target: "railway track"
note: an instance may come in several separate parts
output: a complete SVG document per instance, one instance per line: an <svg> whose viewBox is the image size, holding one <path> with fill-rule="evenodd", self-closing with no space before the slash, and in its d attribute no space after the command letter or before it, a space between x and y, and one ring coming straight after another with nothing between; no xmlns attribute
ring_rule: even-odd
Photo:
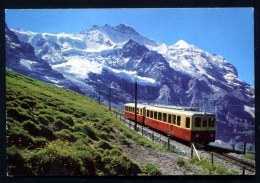
<svg viewBox="0 0 260 183"><path fill-rule="evenodd" d="M245 161L236 157L230 155L226 153L217 153L213 152L214 156L215 156L231 163L236 165L240 167L244 167L244 169L249 171L251 172L255 172L255 168L256 170L255 164Z"/></svg>
<svg viewBox="0 0 260 183"><path fill-rule="evenodd" d="M233 151L229 149L220 148L212 146L203 146L199 148L198 147L200 154L206 155L204 154L207 154L209 160L211 156L211 154L213 151L214 159L218 158L225 162L235 165L240 168L243 172L242 174L244 175L246 169L248 172L255 173L256 167L255 169L255 164L253 163L248 162L236 157L227 154L231 152L236 153L242 153L237 151ZM165 133L165 135L160 133L159 132L152 129L150 129L140 124L137 124L137 131L143 135L145 135L143 131L143 129L147 130L148 131L144 132L150 134L150 139L159 143L162 143L166 145L168 140L168 146L171 147L176 148L180 147L182 153L181 154L187 157L190 157L191 153L190 145L189 144L180 142L177 140L169 138ZM118 118L122 121L129 125L129 127L135 128L134 127L134 122L129 120L125 118L123 113L117 111L111 110L112 113Z"/></svg>

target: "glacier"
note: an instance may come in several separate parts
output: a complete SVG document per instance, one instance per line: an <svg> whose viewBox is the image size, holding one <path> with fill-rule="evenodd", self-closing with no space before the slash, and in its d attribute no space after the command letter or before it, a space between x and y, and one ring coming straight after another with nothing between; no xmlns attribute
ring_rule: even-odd
<svg viewBox="0 0 260 183"><path fill-rule="evenodd" d="M97 94L100 93L102 102L108 104L108 88L112 87L112 105L122 109L125 102L134 102L134 82L138 82L138 100L142 103L152 103L191 106L197 106L206 111L217 113L217 142L234 142L241 143L245 141L254 144L255 140L254 126L255 122L255 88L238 78L237 69L222 56L210 53L182 40L170 45L159 43L138 33L133 27L125 24L113 26L107 24L102 26L94 25L90 28L74 34L69 34L62 32L57 34L43 33L35 33L30 31L15 29L6 29L6 64L8 68L37 79L52 83L58 86L76 91L97 100Z"/></svg>

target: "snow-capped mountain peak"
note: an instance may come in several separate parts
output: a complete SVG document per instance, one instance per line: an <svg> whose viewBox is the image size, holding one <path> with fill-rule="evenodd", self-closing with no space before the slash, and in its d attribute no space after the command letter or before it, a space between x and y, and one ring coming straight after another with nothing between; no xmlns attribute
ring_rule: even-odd
<svg viewBox="0 0 260 183"><path fill-rule="evenodd" d="M167 53L169 48L168 47L164 42L163 44L162 44L155 49L152 50L159 52L157 53L159 53L163 55Z"/></svg>
<svg viewBox="0 0 260 183"><path fill-rule="evenodd" d="M180 40L178 41L174 44L175 47L182 48L188 48L192 46L183 40Z"/></svg>
<svg viewBox="0 0 260 183"><path fill-rule="evenodd" d="M120 24L116 26L113 26L106 24L102 26L94 25L91 29L85 30L80 32L80 34L86 35L88 39L92 39L92 36L96 36L96 34L99 34L100 41L103 41L101 40L106 39L112 43L120 43L128 41L130 39L131 39L141 44L146 45L154 46L158 46L158 42L157 44L155 41L145 37L145 36L140 35L134 28L125 24Z"/></svg>

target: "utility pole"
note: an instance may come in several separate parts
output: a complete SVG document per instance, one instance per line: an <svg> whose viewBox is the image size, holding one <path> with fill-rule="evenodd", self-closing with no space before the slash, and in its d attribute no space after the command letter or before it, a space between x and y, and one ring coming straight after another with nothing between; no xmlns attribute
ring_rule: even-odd
<svg viewBox="0 0 260 183"><path fill-rule="evenodd" d="M109 111L111 111L111 87L109 85Z"/></svg>
<svg viewBox="0 0 260 183"><path fill-rule="evenodd" d="M134 129L137 130L137 82L135 82L135 124Z"/></svg>
<svg viewBox="0 0 260 183"><path fill-rule="evenodd" d="M100 89L98 93L99 94L98 97L99 105L100 103Z"/></svg>

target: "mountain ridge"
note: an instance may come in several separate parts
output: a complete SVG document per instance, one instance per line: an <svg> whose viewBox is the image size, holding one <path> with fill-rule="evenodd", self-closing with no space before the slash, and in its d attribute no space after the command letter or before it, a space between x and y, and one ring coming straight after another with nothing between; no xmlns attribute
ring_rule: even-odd
<svg viewBox="0 0 260 183"><path fill-rule="evenodd" d="M225 123L233 120L226 119L232 115L240 119L247 120L247 123L254 124L254 116L249 114L254 114L254 94L254 88L248 84L239 79L236 68L223 57L202 50L181 40L173 45L159 44L155 46L143 44L144 37L136 41L136 36L142 36L136 31L124 25L117 27L103 25L109 33L113 32L118 39L113 39L102 33L100 26L95 26L83 33L88 35L89 37L77 34L73 35L61 34L49 36L46 34L26 34L17 30L14 31L20 40L32 40L27 43L32 45L36 51L36 55L46 61L56 71L63 74L65 78L75 84L86 96L90 93L97 93L101 90L101 98L106 104L108 88L112 86L115 97L112 101L115 106L122 108L123 104L134 99L132 88L133 82L140 81L139 92L139 101L146 103L156 103L182 105L200 105L204 110L212 110L217 113L220 121L218 128L221 129L226 127ZM238 130L233 130L232 125L222 132L217 132L217 137L222 140L230 142L247 140L254 143L254 135L249 135L254 128L247 129L245 124L240 124ZM118 29L122 30L124 27L129 35L118 33ZM62 61L58 59L48 60L48 58L62 58ZM228 134L231 130L233 134ZM212 109L208 106L214 106Z"/></svg>

